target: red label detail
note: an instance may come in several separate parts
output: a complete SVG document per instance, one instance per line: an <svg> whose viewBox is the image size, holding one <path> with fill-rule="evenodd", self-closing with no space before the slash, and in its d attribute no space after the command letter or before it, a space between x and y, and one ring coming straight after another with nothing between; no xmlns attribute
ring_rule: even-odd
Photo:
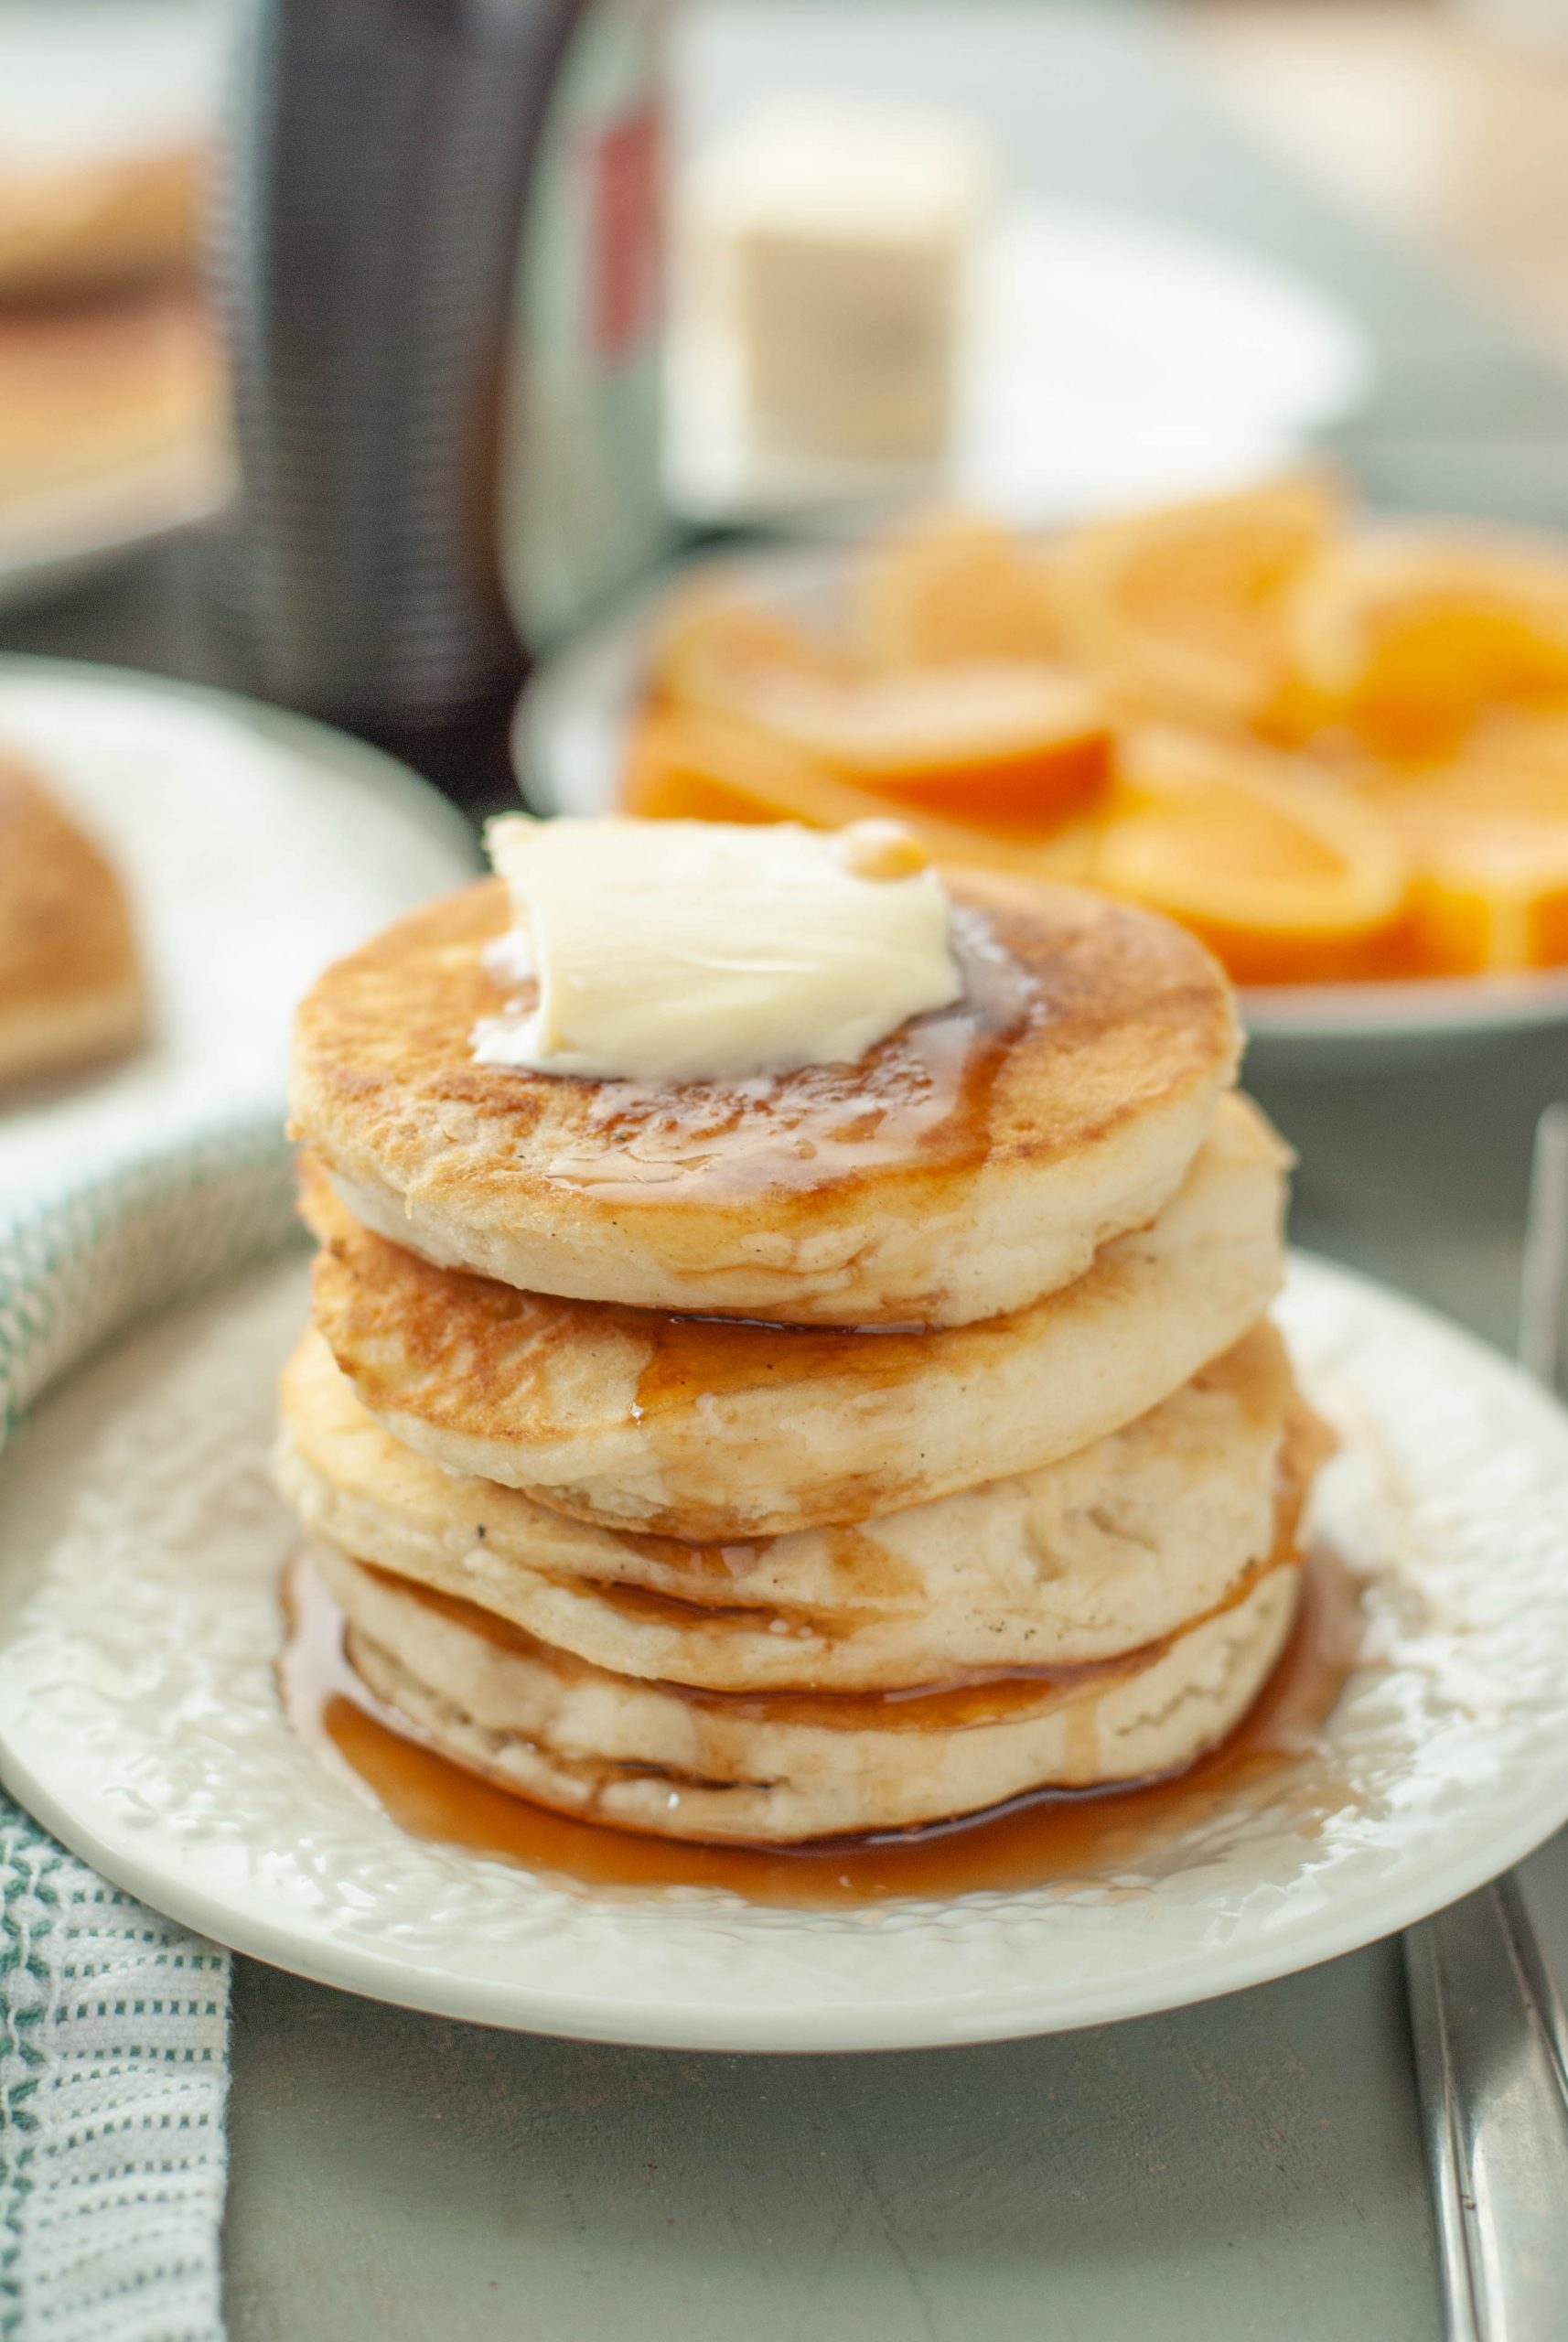
<svg viewBox="0 0 1568 2342"><path fill-rule="evenodd" d="M594 137L590 160L592 282L591 330L595 354L607 363L618 363L638 351L652 334L660 317L662 231L661 203L663 124L659 103L652 99L609 124Z"/></svg>

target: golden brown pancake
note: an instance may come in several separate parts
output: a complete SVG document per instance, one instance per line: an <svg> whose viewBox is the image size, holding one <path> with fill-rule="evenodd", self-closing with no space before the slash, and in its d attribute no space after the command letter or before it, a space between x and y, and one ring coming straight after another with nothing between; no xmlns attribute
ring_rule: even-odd
<svg viewBox="0 0 1568 2342"><path fill-rule="evenodd" d="M1255 1108L1229 1096L1179 1191L1148 1228L1112 1241L1075 1284L1003 1317L925 1334L830 1331L695 1320L534 1294L433 1265L356 1223L317 1169L305 1179L305 1216L321 1241L313 1286L314 1319L362 1403L399 1438L449 1468L521 1488L575 1517L706 1542L861 1521L1053 1462L1146 1413L1240 1338L1268 1307L1283 1266L1283 1150Z"/></svg>
<svg viewBox="0 0 1568 2342"><path fill-rule="evenodd" d="M473 1026L505 1000L482 956L508 922L506 890L492 879L419 910L328 972L306 999L296 1022L293 1116L358 1219L441 1266L470 1270L526 1292L800 1324L956 1326L1015 1310L1079 1277L1106 1241L1151 1219L1183 1180L1234 1069L1238 1042L1228 983L1197 943L1164 919L1075 890L968 873L950 880L966 996L954 1009L911 1020L852 1067L816 1067L751 1083L650 1087L478 1065L470 1051Z"/></svg>
<svg viewBox="0 0 1568 2342"><path fill-rule="evenodd" d="M1169 1638L1097 1666L1028 1678L931 1686L923 1695L722 1694L623 1678L553 1650L478 1610L364 1567L322 1544L312 1558L348 1617L347 1653L367 1683L448 1756L545 1803L644 1831L686 1838L787 1842L843 1833L897 1829L977 1811L1047 1785L1079 1788L1159 1775L1186 1766L1227 1735L1260 1691L1287 1638L1299 1597L1300 1570L1284 1550L1223 1606Z"/></svg>
<svg viewBox="0 0 1568 2342"><path fill-rule="evenodd" d="M548 1643L614 1672L723 1690L899 1688L982 1668L1094 1661L1153 1641L1221 1602L1272 1547L1281 1488L1304 1479L1310 1432L1278 1333L1265 1322L1147 1415L1050 1466L862 1525L710 1547L615 1532L564 1518L515 1489L447 1472L396 1441L360 1405L318 1335L307 1331L282 1375L283 1431L274 1464L278 1487L309 1534L371 1565L474 1604Z"/></svg>
<svg viewBox="0 0 1568 2342"><path fill-rule="evenodd" d="M193 295L173 294L101 301L69 308L0 312L0 505L37 499L165 459L219 462L223 407L222 373L213 328Z"/></svg>
<svg viewBox="0 0 1568 2342"><path fill-rule="evenodd" d="M52 167L18 170L0 163L0 301L61 301L192 275L197 264L203 156L194 146Z"/></svg>
<svg viewBox="0 0 1568 2342"><path fill-rule="evenodd" d="M144 1036L147 1000L131 915L118 878L108 861L25 765L0 755L0 1086L100 1059L124 1050Z"/></svg>

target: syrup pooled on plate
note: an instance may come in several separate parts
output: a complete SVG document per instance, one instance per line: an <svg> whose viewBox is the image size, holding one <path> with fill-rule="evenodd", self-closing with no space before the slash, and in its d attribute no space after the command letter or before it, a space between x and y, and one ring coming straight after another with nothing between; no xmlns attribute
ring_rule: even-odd
<svg viewBox="0 0 1568 2342"><path fill-rule="evenodd" d="M717 1888L762 1905L822 1908L903 1898L947 1898L981 1891L1012 1892L1124 1868L1229 1806L1277 1801L1320 1751L1322 1730L1358 1660L1362 1633L1359 1582L1330 1551L1317 1549L1305 1563L1302 1604L1287 1646L1258 1701L1229 1740L1176 1777L1112 1789L1038 1792L986 1813L907 1832L784 1848L684 1842L643 1835L553 1811L456 1764L423 1743L411 1726L371 1695L345 1657L343 1616L306 1562L292 1565L284 1592L287 1635L278 1671L286 1715L308 1746L347 1766L404 1831L592 1889Z"/></svg>

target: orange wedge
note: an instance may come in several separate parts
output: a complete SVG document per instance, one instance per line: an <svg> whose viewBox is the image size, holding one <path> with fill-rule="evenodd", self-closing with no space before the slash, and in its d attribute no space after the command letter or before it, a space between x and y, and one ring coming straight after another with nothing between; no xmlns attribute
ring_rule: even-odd
<svg viewBox="0 0 1568 2342"><path fill-rule="evenodd" d="M1373 804L1307 761L1165 727L1133 728L1122 740L1095 867L1097 884L1169 913L1201 936L1240 982L1271 983L1341 978L1380 971L1402 939L1408 886L1407 861L1393 826Z"/></svg>
<svg viewBox="0 0 1568 2342"><path fill-rule="evenodd" d="M825 640L789 614L764 602L742 576L709 574L694 584L674 590L662 604L654 626L648 661L648 684L653 695L698 705L725 708L743 695L757 676L783 674L829 682L843 674L846 663Z"/></svg>
<svg viewBox="0 0 1568 2342"><path fill-rule="evenodd" d="M882 670L1057 659L1060 649L1044 551L975 515L943 510L923 515L870 543L852 575L849 592L851 637L866 666Z"/></svg>
<svg viewBox="0 0 1568 2342"><path fill-rule="evenodd" d="M1504 752L1508 740L1496 734L1489 736L1495 754L1466 753L1456 758L1423 767L1383 767L1369 791L1391 817L1415 834L1447 821L1475 822L1496 819L1511 823L1529 822L1568 833L1568 766L1520 757L1514 761Z"/></svg>
<svg viewBox="0 0 1568 2342"><path fill-rule="evenodd" d="M1464 744L1463 754L1466 761L1495 772L1522 772L1568 778L1568 710L1505 708L1487 711L1476 723Z"/></svg>
<svg viewBox="0 0 1568 2342"><path fill-rule="evenodd" d="M1568 710L1568 558L1549 549L1495 533L1445 528L1369 533L1326 551L1302 573L1290 597L1288 624L1294 672L1329 716L1348 725L1380 755L1414 759L1448 753L1493 709Z"/></svg>
<svg viewBox="0 0 1568 2342"><path fill-rule="evenodd" d="M1423 972L1452 974L1520 971L1568 962L1568 769L1460 762L1387 788L1380 800L1407 845L1414 873L1412 891L1413 942Z"/></svg>
<svg viewBox="0 0 1568 2342"><path fill-rule="evenodd" d="M1082 811L1104 787L1110 769L1111 729L1102 698L1091 684L1058 668L1015 662L964 665L886 675L836 686L800 677L757 677L734 707L752 724L804 752L843 780L904 804L980 820L1048 824Z"/></svg>
<svg viewBox="0 0 1568 2342"><path fill-rule="evenodd" d="M1071 531L1054 547L1050 575L1057 617L1066 649L1133 711L1231 727L1292 728L1291 669L1283 621L1284 596L1299 569L1325 541L1337 513L1338 499L1326 479L1303 476L1252 491Z"/></svg>
<svg viewBox="0 0 1568 2342"><path fill-rule="evenodd" d="M703 711L669 709L645 712L633 728L622 795L624 811L648 818L680 818L746 822L793 821L816 828L838 828L858 820L887 818L887 798L844 781L799 747L732 718ZM912 805L899 815L934 861L1087 881L1094 850L1093 833L1086 822L1033 826L960 822Z"/></svg>
<svg viewBox="0 0 1568 2342"><path fill-rule="evenodd" d="M1421 972L1436 975L1516 972L1568 963L1568 829L1549 839L1531 825L1493 822L1467 830L1455 826L1424 840L1418 852L1412 897L1415 949Z"/></svg>

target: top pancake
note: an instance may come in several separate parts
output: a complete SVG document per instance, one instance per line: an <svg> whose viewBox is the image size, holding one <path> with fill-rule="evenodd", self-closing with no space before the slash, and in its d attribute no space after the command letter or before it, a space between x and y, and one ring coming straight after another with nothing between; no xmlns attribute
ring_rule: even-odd
<svg viewBox="0 0 1568 2342"><path fill-rule="evenodd" d="M953 1008L911 1020L853 1066L816 1067L757 1081L653 1087L483 1066L472 1058L472 1029L503 1003L481 955L509 922L506 889L493 879L423 908L326 972L302 1004L295 1029L293 1116L358 1220L443 1267L470 1270L525 1291L794 1324L957 1326L1017 1308L1078 1278L1107 1240L1151 1219L1180 1184L1234 1070L1239 1043L1227 981L1199 945L1166 920L1079 891L969 872L949 880L966 994Z"/></svg>

